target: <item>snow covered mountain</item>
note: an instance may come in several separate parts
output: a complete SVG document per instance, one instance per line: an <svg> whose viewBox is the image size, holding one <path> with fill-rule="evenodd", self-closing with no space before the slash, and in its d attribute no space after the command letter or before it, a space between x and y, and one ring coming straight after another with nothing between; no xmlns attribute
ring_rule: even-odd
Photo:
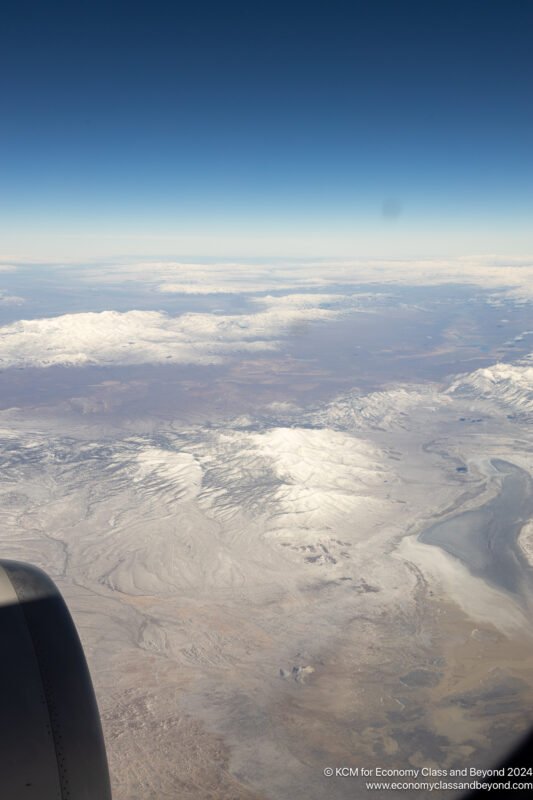
<svg viewBox="0 0 533 800"><path fill-rule="evenodd" d="M533 358L531 357L514 364L498 363L492 366L459 376L448 389L447 394L452 397L477 399L490 402L508 409L512 413L529 415L533 413Z"/></svg>

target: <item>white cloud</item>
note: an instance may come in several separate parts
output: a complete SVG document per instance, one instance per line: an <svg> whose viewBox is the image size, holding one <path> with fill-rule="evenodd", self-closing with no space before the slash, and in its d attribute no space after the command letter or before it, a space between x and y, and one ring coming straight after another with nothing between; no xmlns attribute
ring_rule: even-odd
<svg viewBox="0 0 533 800"><path fill-rule="evenodd" d="M25 302L23 298L15 295L11 295L1 290L0 291L0 305L20 305Z"/></svg>
<svg viewBox="0 0 533 800"><path fill-rule="evenodd" d="M277 306L281 308L291 308L310 309L318 306L345 305L353 305L353 298L357 298L357 295L326 294L298 293L293 293L289 294L276 296L269 295L260 297L254 297L252 301L260 305L273 306Z"/></svg>
<svg viewBox="0 0 533 800"><path fill-rule="evenodd" d="M226 294L243 294L257 291L257 286L252 288L246 286L242 284L236 284L224 286L220 284L180 283L169 283L167 284L161 284L157 289L163 293L173 293L191 295Z"/></svg>
<svg viewBox="0 0 533 800"><path fill-rule="evenodd" d="M266 308L254 314L236 315L220 315L204 313L190 313L175 317L156 311L141 311L68 314L52 318L19 321L0 328L0 364L3 368L14 366L48 367L54 365L76 366L121 364L126 365L149 363L184 363L207 364L219 363L231 353L264 351L277 348L277 337L283 335L294 323L333 319L342 309L322 308L324 300L305 297L290 303L272 297L265 302Z"/></svg>
<svg viewBox="0 0 533 800"><path fill-rule="evenodd" d="M128 279L152 285L159 291L167 293L203 294L214 293L249 293L278 290L297 291L312 289L325 289L336 284L353 285L365 285L378 283L394 285L440 285L451 283L475 285L485 289L502 290L533 301L533 256L511 256L475 255L443 259L434 258L420 259L393 258L308 260L262 263L188 263L176 261L141 261L127 264L95 265L85 269L83 275L86 280L103 284L116 284Z"/></svg>

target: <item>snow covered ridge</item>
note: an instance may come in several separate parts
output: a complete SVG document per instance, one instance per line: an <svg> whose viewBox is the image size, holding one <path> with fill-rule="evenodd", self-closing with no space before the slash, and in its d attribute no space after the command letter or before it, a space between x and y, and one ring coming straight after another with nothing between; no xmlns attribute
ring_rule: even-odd
<svg viewBox="0 0 533 800"><path fill-rule="evenodd" d="M445 393L451 396L463 396L490 401L506 407L518 413L533 413L533 355L514 364L498 363L490 367L477 370L475 372L458 376Z"/></svg>
<svg viewBox="0 0 533 800"><path fill-rule="evenodd" d="M470 403L474 400L495 404L514 413L528 414L533 412L533 356L512 364L498 363L486 368L456 376L447 388L434 384L411 384L397 385L383 391L361 394L354 390L341 395L324 406L299 414L299 418L307 423L344 431L385 430L409 430L418 425L420 413L431 412L451 406L454 401L464 399Z"/></svg>
<svg viewBox="0 0 533 800"><path fill-rule="evenodd" d="M292 543L300 538L311 541L331 536L333 531L347 522L353 514L360 514L380 506L379 487L395 479L383 452L370 442L346 433L325 429L276 427L261 433L226 430L211 434L211 439L202 442L193 451L204 472L202 492L198 500L210 514L222 520L244 513L254 518L264 518L269 535Z"/></svg>
<svg viewBox="0 0 533 800"><path fill-rule="evenodd" d="M299 561L333 565L345 559L349 546L341 532L354 529L365 531L385 511L390 485L398 480L385 451L361 437L324 428L275 427L262 432L235 431L231 428L189 431L187 435L143 436L97 442L84 442L28 432L2 439L2 478L5 486L36 480L43 492L49 491L41 479L44 467L53 484L84 493L90 484L93 508L101 503L113 506L120 497L118 520L126 507L144 509L144 513L169 520L171 526L176 524L174 513L199 514L203 525L229 525L227 531L247 531L241 547L255 559L259 539L249 536L252 529L266 542L274 543ZM106 547L126 546L135 562L137 548L116 539L115 533L107 540ZM143 525L139 531L139 551L146 549ZM128 561L121 565L124 581ZM129 526L117 525L125 532ZM99 553L104 545L98 540Z"/></svg>
<svg viewBox="0 0 533 800"><path fill-rule="evenodd" d="M360 486L371 486L380 481L381 467L382 460L378 448L365 441L339 432L325 429L287 428L276 428L264 433L250 434L250 440L260 456L268 460L277 479L291 485L302 484L309 488L343 489L352 490L356 482Z"/></svg>
<svg viewBox="0 0 533 800"><path fill-rule="evenodd" d="M362 430L370 428L388 430L410 429L416 421L415 409L435 410L442 405L450 405L451 399L442 393L436 385L405 384L390 389L363 395L353 392L349 392L338 397L324 407L310 413L309 418L313 423L331 427L338 430Z"/></svg>
<svg viewBox="0 0 533 800"><path fill-rule="evenodd" d="M298 295L290 299L274 297L262 298L258 312L254 314L224 315L205 313L189 313L174 317L158 311L110 311L67 314L52 318L19 321L0 328L0 366L5 368L14 366L43 367L58 365L78 366L91 365L162 363L216 364L234 352L254 352L278 347L276 338L284 334L292 324L332 319L347 310L346 298L334 295Z"/></svg>
<svg viewBox="0 0 533 800"><path fill-rule="evenodd" d="M148 446L136 454L132 463L126 464L126 468L132 481L135 486L143 486L146 492L159 498L171 499L185 502L194 499L199 493L202 481L202 470L194 457L186 452L179 452Z"/></svg>

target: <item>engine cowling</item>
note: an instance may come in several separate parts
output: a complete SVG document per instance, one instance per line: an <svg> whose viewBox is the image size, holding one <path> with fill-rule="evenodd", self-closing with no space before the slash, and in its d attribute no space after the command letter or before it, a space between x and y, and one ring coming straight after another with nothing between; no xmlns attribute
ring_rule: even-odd
<svg viewBox="0 0 533 800"><path fill-rule="evenodd" d="M106 753L100 718L89 670L75 626L63 598L52 580L40 569L20 562L0 560L0 795L7 800L112 800Z"/></svg>

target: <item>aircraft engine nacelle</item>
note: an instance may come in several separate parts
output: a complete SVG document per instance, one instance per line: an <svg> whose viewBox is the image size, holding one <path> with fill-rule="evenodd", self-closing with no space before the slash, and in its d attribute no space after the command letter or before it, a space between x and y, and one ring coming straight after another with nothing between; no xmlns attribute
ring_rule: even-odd
<svg viewBox="0 0 533 800"><path fill-rule="evenodd" d="M32 566L14 561L0 560L0 796L5 800L112 800L105 747L98 709L88 668L77 632L65 603L57 588L44 572Z"/></svg>

